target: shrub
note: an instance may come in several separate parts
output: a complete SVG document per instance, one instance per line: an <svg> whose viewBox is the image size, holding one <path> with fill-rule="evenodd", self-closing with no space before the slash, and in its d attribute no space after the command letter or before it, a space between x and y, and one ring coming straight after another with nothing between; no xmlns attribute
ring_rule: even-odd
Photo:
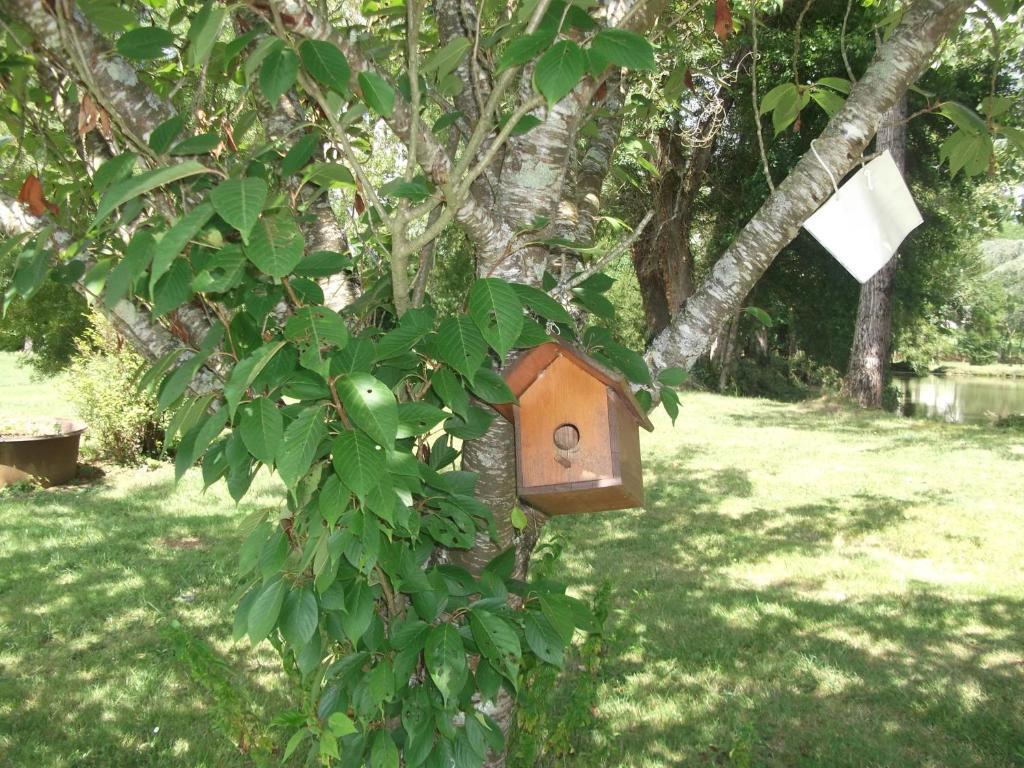
<svg viewBox="0 0 1024 768"><path fill-rule="evenodd" d="M996 425L1001 428L1024 432L1024 413L1017 414L1011 414L1000 418L996 421Z"/></svg>
<svg viewBox="0 0 1024 768"><path fill-rule="evenodd" d="M161 448L163 425L156 415L155 399L148 393L138 391L136 385L145 360L134 352L103 317L95 314L90 319L92 324L76 343L76 353L71 362L68 394L87 426L85 450L93 452L96 458L122 464L138 464L144 455L156 455Z"/></svg>
<svg viewBox="0 0 1024 768"><path fill-rule="evenodd" d="M73 354L75 341L88 326L86 301L70 286L47 279L35 295L28 299L13 297L0 324L0 351L19 351L26 347L25 341L31 342L31 354L26 356L26 362L40 374L52 374L64 369L68 365ZM19 249L0 257L0 297L4 296L12 280Z"/></svg>

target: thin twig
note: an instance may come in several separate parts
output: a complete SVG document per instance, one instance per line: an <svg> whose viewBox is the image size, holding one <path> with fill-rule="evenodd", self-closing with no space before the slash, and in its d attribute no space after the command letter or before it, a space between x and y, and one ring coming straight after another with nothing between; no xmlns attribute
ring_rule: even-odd
<svg viewBox="0 0 1024 768"><path fill-rule="evenodd" d="M815 0L808 0L799 14L795 27L794 38L793 67L794 80L798 87L800 86L799 69L799 57L801 45L801 39L802 25L804 17Z"/></svg>
<svg viewBox="0 0 1024 768"><path fill-rule="evenodd" d="M842 57L851 85L857 82L848 58L846 43L846 36L849 18L854 0L848 0L847 6L845 12L841 29L840 46Z"/></svg>
<svg viewBox="0 0 1024 768"><path fill-rule="evenodd" d="M772 193L776 190L772 179L766 152L759 108L757 76L757 65L759 56L758 49L756 0L751 0L752 50L752 56L751 71L753 112L759 149L763 167L763 171L769 188Z"/></svg>
<svg viewBox="0 0 1024 768"><path fill-rule="evenodd" d="M559 288L563 293L576 287L620 257L634 244L653 217L654 211L649 209L644 217L630 235L623 239L611 249L606 255L584 270Z"/></svg>

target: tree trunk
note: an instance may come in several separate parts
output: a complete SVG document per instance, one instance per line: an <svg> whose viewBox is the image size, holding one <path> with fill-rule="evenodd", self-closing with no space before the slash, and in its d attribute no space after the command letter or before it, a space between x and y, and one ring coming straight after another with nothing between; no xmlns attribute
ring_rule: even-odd
<svg viewBox="0 0 1024 768"><path fill-rule="evenodd" d="M898 261L898 253L861 287L856 324L848 370L844 385L844 392L864 407L873 408L881 407L884 382L890 354L894 278ZM905 123L907 103L905 94L884 116L877 135L876 146L878 151L889 151L901 173L905 171L906 153L906 136Z"/></svg>
<svg viewBox="0 0 1024 768"><path fill-rule="evenodd" d="M632 260L640 289L649 339L668 326L672 315L693 292L693 259L689 241L692 213L692 202L710 158L712 145L698 147L687 161L681 139L672 129L666 127L659 130L657 140L658 154L657 165L661 178L653 201L654 218L632 248Z"/></svg>
<svg viewBox="0 0 1024 768"><path fill-rule="evenodd" d="M711 274L668 327L652 341L646 356L654 371L671 366L691 367L779 253L793 239L806 220L833 192L829 174L841 178L854 166L880 125L882 116L902 97L908 87L925 70L941 40L961 21L967 1L920 0L909 7L900 25L883 45L860 81L853 87L844 107L834 116L816 142L818 159L808 152L770 196L713 267Z"/></svg>

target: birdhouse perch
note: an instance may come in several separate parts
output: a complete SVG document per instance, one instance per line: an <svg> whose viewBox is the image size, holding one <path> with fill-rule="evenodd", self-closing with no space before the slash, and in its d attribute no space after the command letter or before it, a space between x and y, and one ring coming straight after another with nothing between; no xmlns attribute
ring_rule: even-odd
<svg viewBox="0 0 1024 768"><path fill-rule="evenodd" d="M518 494L524 501L550 515L583 513L636 507L643 505L643 481L639 441L639 426L652 431L652 424L624 379L573 347L561 342L549 342L529 350L506 370L503 376L519 403L495 406L499 412L515 424Z"/></svg>

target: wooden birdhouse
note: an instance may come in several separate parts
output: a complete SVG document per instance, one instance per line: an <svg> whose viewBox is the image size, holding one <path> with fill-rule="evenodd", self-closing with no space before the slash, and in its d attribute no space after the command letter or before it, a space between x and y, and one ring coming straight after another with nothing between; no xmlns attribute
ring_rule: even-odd
<svg viewBox="0 0 1024 768"><path fill-rule="evenodd" d="M505 379L519 403L497 406L498 411L515 424L518 494L524 501L550 515L592 512L636 507L643 505L643 482L639 441L639 426L652 431L653 426L624 379L566 343L549 342L529 350L504 372Z"/></svg>

